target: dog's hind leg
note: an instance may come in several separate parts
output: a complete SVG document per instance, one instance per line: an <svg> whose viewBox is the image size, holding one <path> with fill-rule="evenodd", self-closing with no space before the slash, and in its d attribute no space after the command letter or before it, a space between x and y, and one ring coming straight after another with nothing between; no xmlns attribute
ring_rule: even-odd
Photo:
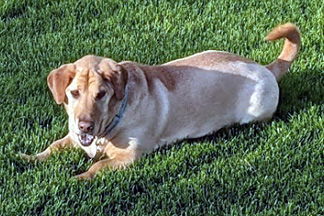
<svg viewBox="0 0 324 216"><path fill-rule="evenodd" d="M35 155L31 155L21 154L20 155L23 159L30 160L37 160L41 161L47 159L52 153L56 151L60 151L69 147L75 147L69 135L65 136L65 137L54 142L48 147L47 147L45 151L42 152Z"/></svg>

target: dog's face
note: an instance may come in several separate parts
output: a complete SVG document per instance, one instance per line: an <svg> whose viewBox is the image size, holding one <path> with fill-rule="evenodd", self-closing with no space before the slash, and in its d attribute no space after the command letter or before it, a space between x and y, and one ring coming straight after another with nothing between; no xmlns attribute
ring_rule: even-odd
<svg viewBox="0 0 324 216"><path fill-rule="evenodd" d="M96 136L100 137L105 135L105 129L117 112L117 108L116 104L123 99L127 80L127 73L122 66L110 59L93 56L85 56L74 63L64 65L59 68L54 70L49 74L47 79L49 87L57 104L64 104L69 117L69 129L78 139L80 144L85 147L90 146Z"/></svg>

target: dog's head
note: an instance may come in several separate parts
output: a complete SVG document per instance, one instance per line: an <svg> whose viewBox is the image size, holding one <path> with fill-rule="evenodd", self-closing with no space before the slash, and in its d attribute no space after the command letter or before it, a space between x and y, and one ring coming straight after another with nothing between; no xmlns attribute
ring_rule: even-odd
<svg viewBox="0 0 324 216"><path fill-rule="evenodd" d="M64 65L54 70L48 75L47 82L57 104L63 104L69 116L69 128L70 132L77 136L81 145L86 146L90 146L96 136L102 136L106 127L118 111L117 105L124 97L127 80L127 71L120 65L110 59L93 56L86 56L73 63Z"/></svg>

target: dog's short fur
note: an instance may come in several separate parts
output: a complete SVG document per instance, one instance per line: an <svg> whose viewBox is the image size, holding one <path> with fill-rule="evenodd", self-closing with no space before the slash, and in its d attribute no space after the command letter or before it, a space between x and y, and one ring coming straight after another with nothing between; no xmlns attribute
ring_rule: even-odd
<svg viewBox="0 0 324 216"><path fill-rule="evenodd" d="M45 151L34 156L23 155L28 158L45 159L53 152L68 146L81 147L89 156L99 159L88 171L76 177L82 179L92 179L98 171L105 167L116 168L121 168L131 164L145 153L150 152L156 148L182 139L200 137L218 130L223 127L237 123L243 124L254 121L259 121L271 118L278 105L279 90L277 82L287 71L297 54L300 44L300 34L298 28L290 23L276 27L267 37L267 41L286 38L283 49L278 59L269 65L263 66L252 61L226 52L212 51L207 51L156 66L143 65L128 61L117 63L111 59L89 55L82 58L73 63L64 65L52 71L48 77L48 84L56 102L64 105L69 117L69 132L67 136L53 143ZM118 113L120 118L116 125L111 131L107 131L107 124L109 126Z"/></svg>

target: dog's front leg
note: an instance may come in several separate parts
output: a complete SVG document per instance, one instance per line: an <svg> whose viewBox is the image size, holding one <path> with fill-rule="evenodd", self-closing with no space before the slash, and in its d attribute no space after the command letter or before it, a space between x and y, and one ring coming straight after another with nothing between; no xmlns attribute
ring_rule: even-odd
<svg viewBox="0 0 324 216"><path fill-rule="evenodd" d="M122 150L112 152L108 153L109 158L108 159L104 159L97 162L90 167L89 170L83 173L76 176L75 177L75 178L80 179L89 180L95 177L96 174L101 170L105 168L116 169L120 169L125 168L131 164L140 157L141 153L138 152L140 151L132 150Z"/></svg>
<svg viewBox="0 0 324 216"><path fill-rule="evenodd" d="M72 141L69 135L69 134L63 138L58 140L54 142L44 151L35 155L32 155L20 154L21 157L28 160L37 160L41 161L47 159L53 152L62 150L69 147L73 147L75 146Z"/></svg>

